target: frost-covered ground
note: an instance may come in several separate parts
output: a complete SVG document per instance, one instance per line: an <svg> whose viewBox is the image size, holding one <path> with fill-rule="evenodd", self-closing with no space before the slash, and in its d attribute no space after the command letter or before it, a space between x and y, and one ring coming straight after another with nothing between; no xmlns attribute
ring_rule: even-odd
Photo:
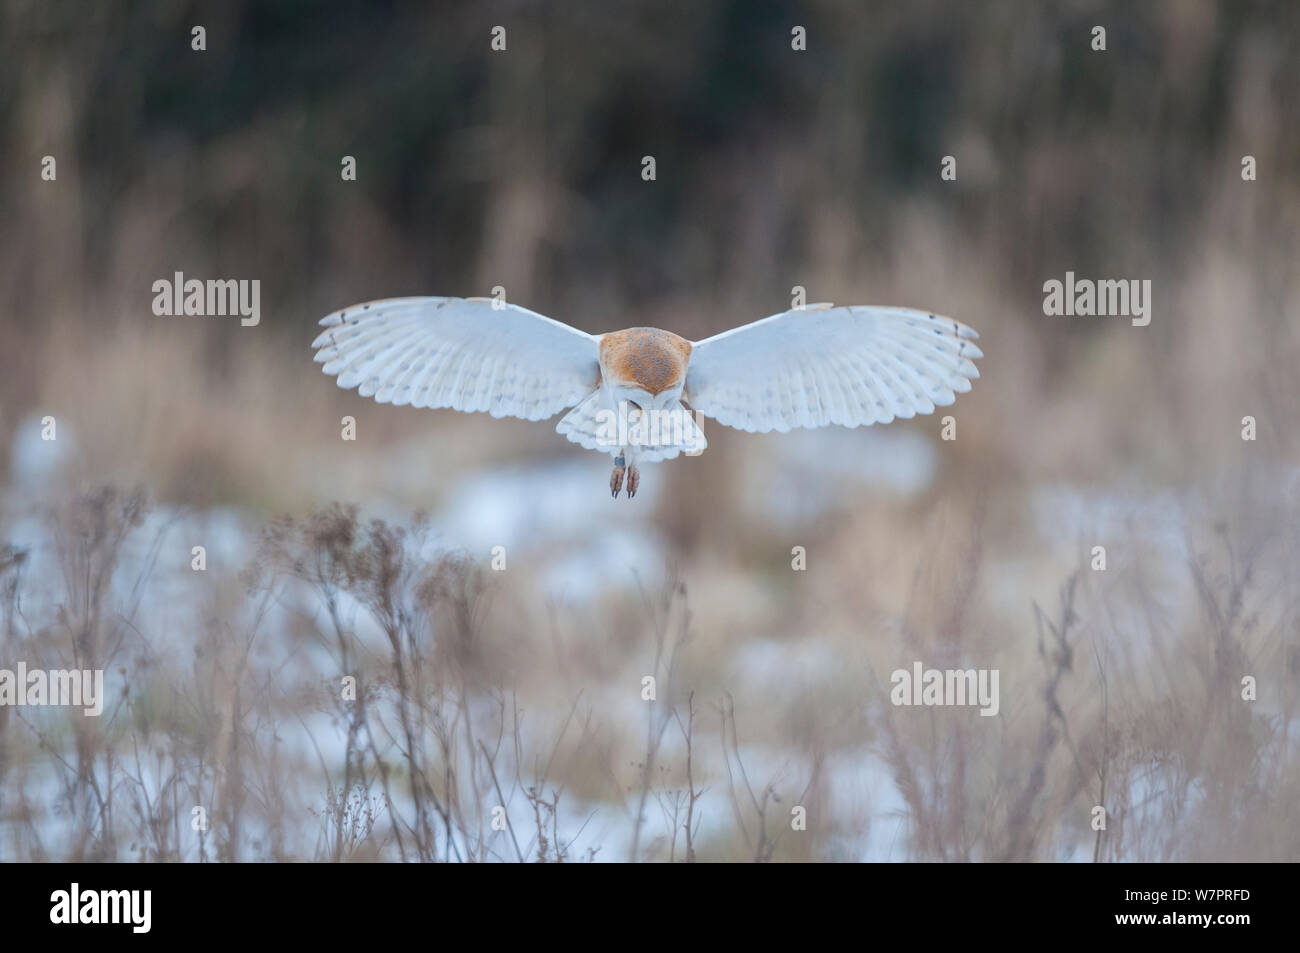
<svg viewBox="0 0 1300 953"><path fill-rule="evenodd" d="M1123 834L1103 843L1116 859L1210 856L1233 839L1226 833L1198 850L1177 834L1212 820L1252 851L1290 850L1257 834L1255 818L1286 815L1264 783L1293 784L1295 677L1285 666L1295 582L1284 557L1295 536L1261 533L1251 552L1240 551L1197 493L1103 492L1061 483L935 510L936 446L912 430L866 430L753 441L736 466L742 530L724 551L684 555L667 519L672 483L655 467L634 504L605 496L599 467L582 453L464 473L419 520L392 503L285 522L228 506L200 510L74 487L75 435L42 442L37 420L18 428L0 525L7 550L1 667L103 667L108 700L98 720L57 708L12 708L0 727L0 857L515 859L519 856L608 860L685 858L688 807L696 856L898 860L919 857L1090 860L1099 841L1089 811L1102 802ZM890 704L891 673L918 661L932 667L1000 670L1000 713ZM1273 767L1260 775L1234 775L1247 747ZM367 527L372 518L402 530L389 551ZM1258 699L1242 701L1242 677L1258 679ZM802 546L810 566L795 571L791 551ZM1107 568L1094 570L1098 541L1105 544Z"/></svg>

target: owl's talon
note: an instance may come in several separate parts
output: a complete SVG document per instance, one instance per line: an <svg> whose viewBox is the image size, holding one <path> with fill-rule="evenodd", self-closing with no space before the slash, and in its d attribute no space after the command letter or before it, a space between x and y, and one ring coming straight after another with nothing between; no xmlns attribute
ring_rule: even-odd
<svg viewBox="0 0 1300 953"><path fill-rule="evenodd" d="M616 465L613 469L610 481L611 494L613 498L617 498L623 486L624 479L625 467L621 465ZM631 485L631 480L628 484Z"/></svg>
<svg viewBox="0 0 1300 953"><path fill-rule="evenodd" d="M627 467L627 495L629 499L635 496L639 485L639 469L634 465Z"/></svg>

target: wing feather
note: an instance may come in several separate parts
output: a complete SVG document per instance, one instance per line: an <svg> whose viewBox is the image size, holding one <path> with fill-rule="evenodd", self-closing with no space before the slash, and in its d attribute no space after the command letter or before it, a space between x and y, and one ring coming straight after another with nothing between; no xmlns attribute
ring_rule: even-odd
<svg viewBox="0 0 1300 953"><path fill-rule="evenodd" d="M425 297L380 300L352 306L323 318L319 324L326 329L314 340L315 361L345 389L355 388L382 403L486 412L495 417L512 416L530 420L544 419L583 400L599 384L598 338L511 303L496 307L490 299Z"/></svg>
<svg viewBox="0 0 1300 953"><path fill-rule="evenodd" d="M956 394L968 392L979 372L973 360L982 357L975 330L950 318L906 308L862 306L811 306L774 315L693 344L684 394L693 408L725 425L752 432L787 431L794 427L817 427L835 424L851 427L932 413L936 407L953 404Z"/></svg>

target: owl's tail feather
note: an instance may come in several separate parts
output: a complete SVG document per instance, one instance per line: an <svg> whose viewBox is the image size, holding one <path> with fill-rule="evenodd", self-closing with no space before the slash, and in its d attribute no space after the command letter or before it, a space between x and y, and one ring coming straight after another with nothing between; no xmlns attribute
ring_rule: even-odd
<svg viewBox="0 0 1300 953"><path fill-rule="evenodd" d="M612 406L606 394L598 389L569 411L558 423L556 430L569 440L585 448L609 453L616 457L626 449L629 455L638 462L655 462L673 458L682 453L697 455L706 449L707 443L696 416L678 402L667 408L653 409L644 414L634 406Z"/></svg>
<svg viewBox="0 0 1300 953"><path fill-rule="evenodd" d="M614 454L618 454L619 448L602 442L603 435L600 431L600 411L603 405L603 392L598 389L572 408L558 423L555 429L569 440L585 448Z"/></svg>

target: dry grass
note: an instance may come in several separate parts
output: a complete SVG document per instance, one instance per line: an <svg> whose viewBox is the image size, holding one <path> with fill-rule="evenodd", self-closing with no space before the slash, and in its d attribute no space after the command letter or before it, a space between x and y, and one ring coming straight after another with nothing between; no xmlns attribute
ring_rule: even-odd
<svg viewBox="0 0 1300 953"><path fill-rule="evenodd" d="M150 541L142 496L102 490L46 515L62 569L55 602L44 606L21 553L6 551L3 654L39 668L105 668L111 690L102 719L51 709L0 708L0 799L7 859L560 861L591 858L792 860L837 857L876 825L901 824L885 855L940 860L1090 860L1293 859L1296 794L1294 580L1261 568L1298 542L1292 527L1248 548L1219 526L1186 565L1188 604L1163 604L1142 581L1076 569L1061 586L1058 599L1003 631L985 596L989 560L979 535L951 560L959 572L922 566L901 616L878 609L857 627L831 616L801 633L747 632L746 640L774 641L788 660L831 643L846 677L810 665L811 679L786 661L775 674L728 667L724 645L700 643L693 591L677 576L609 616L629 636L575 674L568 665L580 636L497 611L499 590L515 582L470 559L423 546L424 521L403 529L340 507L269 525L255 561L193 608L194 634L163 646L138 611L159 585L160 538ZM1003 677L1001 718L983 719L974 710L894 708L878 674L915 657L942 667L994 661ZM844 765L871 763L897 788L902 814L882 811ZM641 701L639 671L657 676L655 701ZM1242 674L1259 679L1259 702L1241 701ZM1104 833L1088 827L1094 804L1108 809ZM869 581L854 594L865 603L882 595ZM836 563L820 571L822 585L849 569ZM791 828L794 806L807 811L807 830ZM194 806L206 810L206 829L191 829ZM343 675L357 679L355 697L344 695Z"/></svg>

